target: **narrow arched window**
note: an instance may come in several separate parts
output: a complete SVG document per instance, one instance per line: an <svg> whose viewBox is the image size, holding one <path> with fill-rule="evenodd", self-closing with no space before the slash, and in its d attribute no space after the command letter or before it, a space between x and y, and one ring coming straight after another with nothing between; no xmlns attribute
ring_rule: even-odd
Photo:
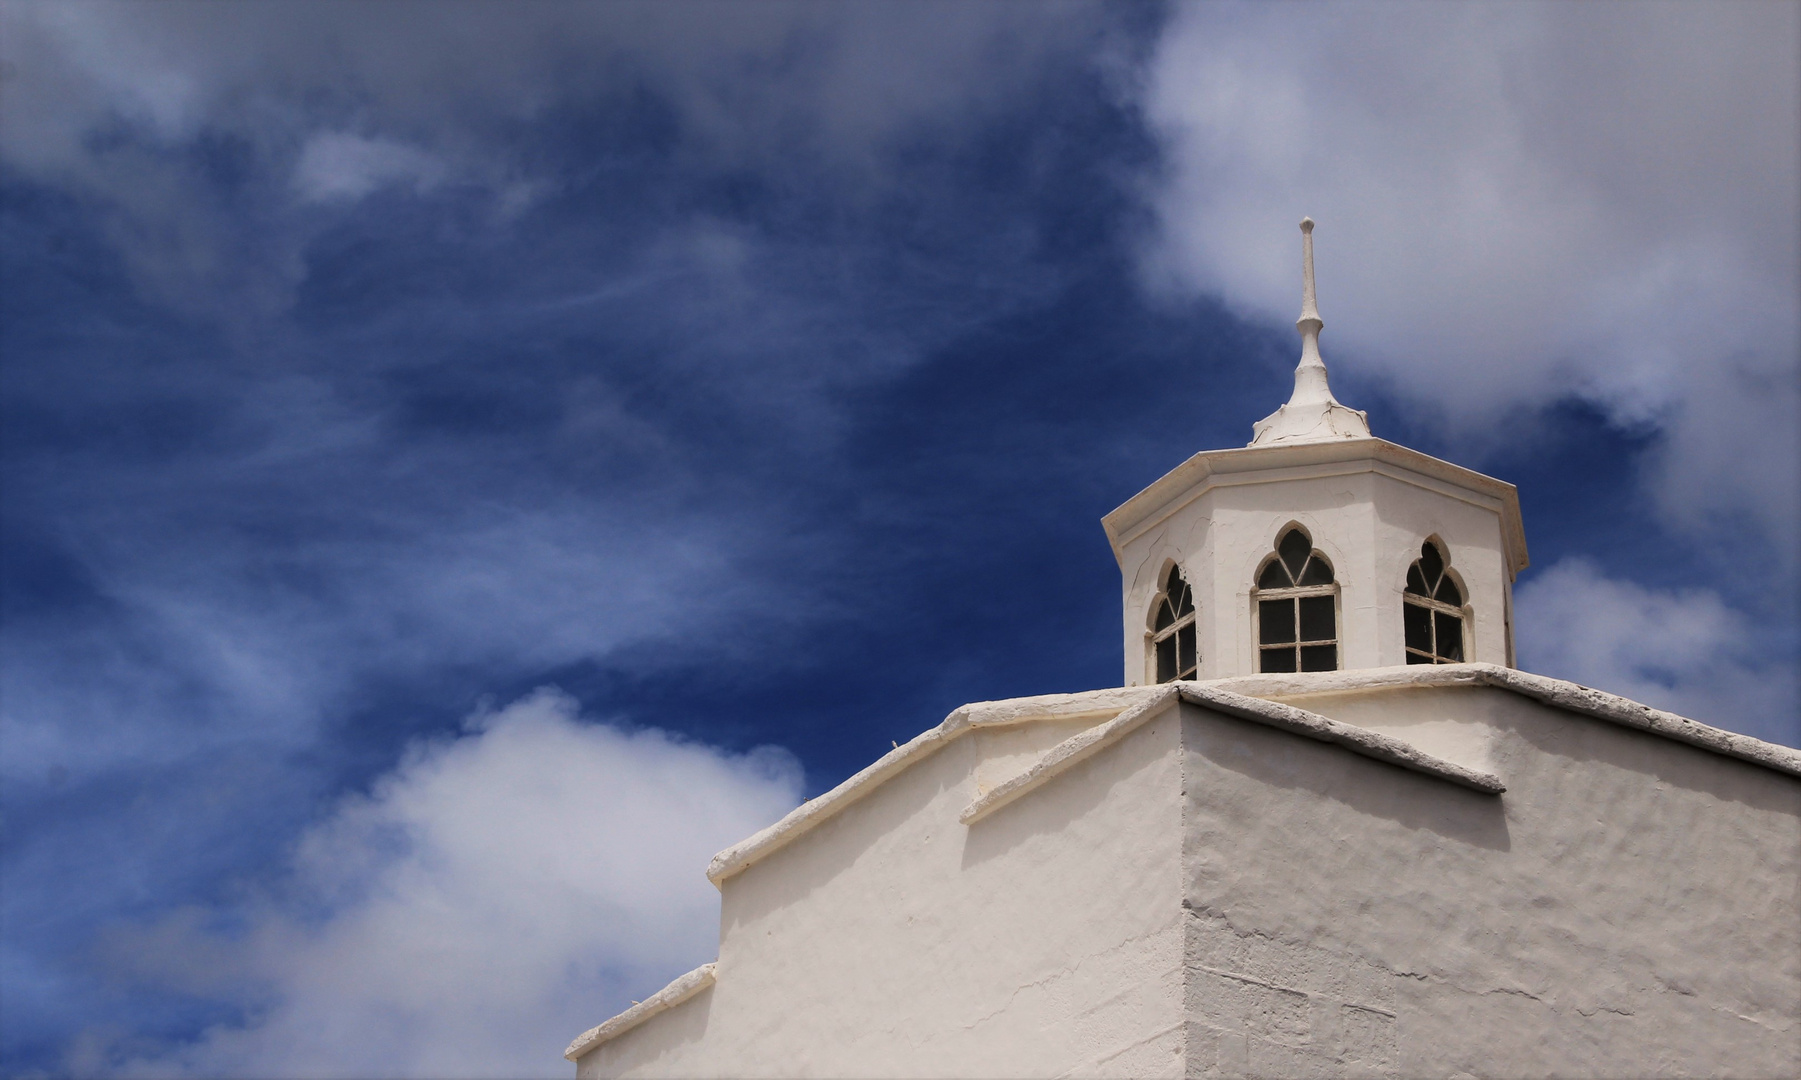
<svg viewBox="0 0 1801 1080"><path fill-rule="evenodd" d="M1191 591L1178 567L1172 566L1154 607L1151 638L1157 683L1194 678L1197 670L1195 611Z"/></svg>
<svg viewBox="0 0 1801 1080"><path fill-rule="evenodd" d="M1258 670L1264 672L1324 671L1337 669L1339 660L1337 617L1338 590L1331 565L1322 553L1314 549L1306 532L1294 526L1281 535L1275 550L1259 571L1252 597L1258 647Z"/></svg>
<svg viewBox="0 0 1801 1080"><path fill-rule="evenodd" d="M1448 572L1448 560L1437 544L1428 539L1423 543L1420 558L1409 568L1404 596L1404 637L1407 664L1436 664L1462 662L1465 656L1463 594Z"/></svg>

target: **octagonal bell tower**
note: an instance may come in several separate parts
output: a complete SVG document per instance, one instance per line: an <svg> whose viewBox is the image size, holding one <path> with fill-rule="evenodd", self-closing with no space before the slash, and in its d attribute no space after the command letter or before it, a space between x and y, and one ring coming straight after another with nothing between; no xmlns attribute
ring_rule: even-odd
<svg viewBox="0 0 1801 1080"><path fill-rule="evenodd" d="M1302 351L1290 400L1255 425L1247 447L1199 452L1102 519L1122 574L1124 685L1290 671L1319 671L1475 661L1514 666L1510 586L1528 560L1516 489L1510 484L1372 436L1365 415L1334 399L1317 343L1323 324L1316 307L1311 219L1303 219Z"/></svg>

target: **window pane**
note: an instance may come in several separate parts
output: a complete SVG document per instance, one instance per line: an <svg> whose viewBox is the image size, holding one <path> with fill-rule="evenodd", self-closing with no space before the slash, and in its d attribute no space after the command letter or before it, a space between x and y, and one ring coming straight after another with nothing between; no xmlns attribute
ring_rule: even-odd
<svg viewBox="0 0 1801 1080"><path fill-rule="evenodd" d="M1417 560L1408 570L1406 592L1424 596L1430 595L1426 586Z"/></svg>
<svg viewBox="0 0 1801 1080"><path fill-rule="evenodd" d="M1309 561L1298 582L1301 585L1322 585L1331 584L1333 579L1331 568L1323 558L1316 554Z"/></svg>
<svg viewBox="0 0 1801 1080"><path fill-rule="evenodd" d="M1437 655L1445 660L1463 661L1462 618L1440 612L1434 612L1437 636Z"/></svg>
<svg viewBox="0 0 1801 1080"><path fill-rule="evenodd" d="M1174 621L1174 616L1167 598L1159 598L1154 624L1154 629L1161 630L1171 625Z"/></svg>
<svg viewBox="0 0 1801 1080"><path fill-rule="evenodd" d="M1444 568L1444 563L1442 557L1435 546L1428 541L1423 545L1420 564L1425 581L1428 587L1435 586Z"/></svg>
<svg viewBox="0 0 1801 1080"><path fill-rule="evenodd" d="M1175 605L1175 613L1178 618L1194 611L1190 587L1184 582L1180 584L1179 591L1174 597Z"/></svg>
<svg viewBox="0 0 1801 1080"><path fill-rule="evenodd" d="M1292 672L1296 670L1295 648L1262 649L1260 653L1260 672Z"/></svg>
<svg viewBox="0 0 1801 1080"><path fill-rule="evenodd" d="M1280 560L1272 560L1260 576L1258 582L1258 588L1284 588L1291 587L1293 582Z"/></svg>
<svg viewBox="0 0 1801 1080"><path fill-rule="evenodd" d="M1319 646L1307 646L1300 649L1302 671L1328 671L1336 669L1336 645L1321 645Z"/></svg>
<svg viewBox="0 0 1801 1080"><path fill-rule="evenodd" d="M1317 641L1332 640L1336 638L1335 623L1334 598L1329 595L1299 598L1299 641Z"/></svg>
<svg viewBox="0 0 1801 1080"><path fill-rule="evenodd" d="M1406 663L1410 665L1419 664L1433 664L1434 661L1432 657L1409 651L1406 655Z"/></svg>
<svg viewBox="0 0 1801 1080"><path fill-rule="evenodd" d="M1157 681L1161 683L1175 678L1177 672L1176 665L1176 642L1172 636L1156 643L1157 669Z"/></svg>
<svg viewBox="0 0 1801 1080"><path fill-rule="evenodd" d="M1176 636L1178 644L1177 659L1178 675L1186 675L1192 673L1197 666L1196 655L1196 628L1192 623L1179 630Z"/></svg>
<svg viewBox="0 0 1801 1080"><path fill-rule="evenodd" d="M1435 593L1435 599L1454 606L1462 606L1463 598L1461 592L1447 574L1441 581Z"/></svg>
<svg viewBox="0 0 1801 1080"><path fill-rule="evenodd" d="M1282 537L1278 547L1282 562L1286 565L1290 574L1295 576L1299 575L1311 551L1310 541L1299 529L1292 529Z"/></svg>
<svg viewBox="0 0 1801 1080"><path fill-rule="evenodd" d="M1428 653L1432 652L1432 638L1431 611L1425 607L1403 603L1405 646L1410 649L1417 649Z"/></svg>
<svg viewBox="0 0 1801 1080"><path fill-rule="evenodd" d="M1262 644L1295 642L1295 628L1294 599L1283 599L1271 601L1261 601L1259 615L1260 632L1259 639Z"/></svg>

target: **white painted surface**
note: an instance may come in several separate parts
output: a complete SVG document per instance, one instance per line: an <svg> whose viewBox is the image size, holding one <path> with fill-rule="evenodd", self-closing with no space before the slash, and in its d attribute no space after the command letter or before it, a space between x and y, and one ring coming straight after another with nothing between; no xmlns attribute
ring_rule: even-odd
<svg viewBox="0 0 1801 1080"><path fill-rule="evenodd" d="M1438 537L1450 555L1450 571L1465 589L1466 658L1501 665L1511 665L1511 585L1527 558L1514 487L1379 439L1366 438L1199 453L1103 519L1122 572L1124 679L1128 687L1154 681L1147 643L1153 604L1169 565L1180 565L1195 595L1200 679L1248 675L1256 672L1251 593L1256 572L1289 524L1300 524L1330 561L1340 588L1340 667L1347 670L1404 664L1402 603L1406 574L1427 537Z"/></svg>
<svg viewBox="0 0 1801 1080"><path fill-rule="evenodd" d="M1039 755L1095 721L1059 720L974 730L887 780L794 840L723 880L722 937L715 985L595 1048L578 1062L578 1076L1001 1076L1083 1074L1126 1076L1181 1075L1180 756L1172 708L1058 778L1055 798L1025 798L966 828L957 817L978 794L975 776L989 760Z"/></svg>
<svg viewBox="0 0 1801 1080"><path fill-rule="evenodd" d="M1319 351L1318 340L1324 324L1317 311L1312 236L1314 221L1304 217L1300 224L1303 237L1303 308L1295 326L1302 336L1302 355L1296 370L1291 398L1273 413L1255 424L1251 445L1256 446L1364 437L1371 435L1366 414L1338 403L1329 388L1328 373Z"/></svg>
<svg viewBox="0 0 1801 1080"><path fill-rule="evenodd" d="M987 703L957 711L931 753L914 752L790 831L741 851L726 876L717 982L694 991L679 979L649 1015L616 1024L578 1062L578 1076L1454 1075L1798 1075L1801 1056L1801 755L1555 680L1471 665L1251 678L1177 687L1182 705L1153 689ZM1121 732L965 827L966 808L1111 723ZM1505 795L1483 794L1436 765L1407 771L1369 755L1396 741L1505 780ZM1233 715L1248 692L1302 704L1301 720L1283 728L1279 709L1250 723ZM1135 726L1125 714L1158 698L1171 702ZM1361 748L1352 729L1377 733Z"/></svg>

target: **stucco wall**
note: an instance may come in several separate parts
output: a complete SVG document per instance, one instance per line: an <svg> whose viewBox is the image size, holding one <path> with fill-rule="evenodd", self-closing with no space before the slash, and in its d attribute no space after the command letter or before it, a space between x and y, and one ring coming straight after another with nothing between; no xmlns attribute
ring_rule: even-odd
<svg viewBox="0 0 1801 1080"><path fill-rule="evenodd" d="M1345 722L1437 740L1434 753L1498 771L1508 786L1503 797L1486 796L1263 727L1184 706L1185 816L1184 873L1189 1075L1598 1076L1796 1076L1801 1068L1801 781L1782 773L1543 705L1498 689L1410 689L1306 699L1298 704Z"/></svg>
<svg viewBox="0 0 1801 1080"><path fill-rule="evenodd" d="M1043 723L973 732L895 777L811 832L725 881L717 984L583 1056L577 1076L882 1076L1179 1075L1181 1071L1180 726L1172 709L1037 792L965 828L957 816L984 788L999 782L1087 723Z"/></svg>

